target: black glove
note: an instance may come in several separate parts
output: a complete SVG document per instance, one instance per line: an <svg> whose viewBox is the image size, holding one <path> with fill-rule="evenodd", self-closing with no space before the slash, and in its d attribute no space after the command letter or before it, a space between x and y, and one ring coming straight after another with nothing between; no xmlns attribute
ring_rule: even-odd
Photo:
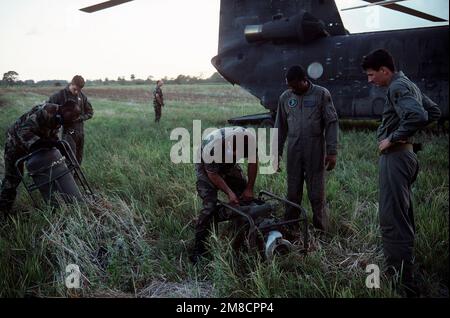
<svg viewBox="0 0 450 318"><path fill-rule="evenodd" d="M48 139L39 139L39 140L32 144L30 148L30 151L33 152L37 150L42 148L46 148L49 149L53 147L57 147L58 145L57 141Z"/></svg>

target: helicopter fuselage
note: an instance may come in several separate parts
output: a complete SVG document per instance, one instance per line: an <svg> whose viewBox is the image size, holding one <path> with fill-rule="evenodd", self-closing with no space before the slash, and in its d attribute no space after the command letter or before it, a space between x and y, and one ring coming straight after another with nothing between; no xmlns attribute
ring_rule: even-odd
<svg viewBox="0 0 450 318"><path fill-rule="evenodd" d="M441 106L442 118L449 119L448 94L448 26L440 27L424 28L354 34L323 37L304 45L294 41L264 41L253 43L241 41L212 59L213 66L231 83L239 85L258 98L263 106L272 112L276 111L279 96L287 87L285 80L286 70L291 66L297 64L304 66L313 82L330 90L336 108L340 118L361 119L380 119L385 101L385 89L368 84L366 76L361 67L362 57L375 49L384 48L391 52L395 59L398 70L402 70L428 96Z"/></svg>

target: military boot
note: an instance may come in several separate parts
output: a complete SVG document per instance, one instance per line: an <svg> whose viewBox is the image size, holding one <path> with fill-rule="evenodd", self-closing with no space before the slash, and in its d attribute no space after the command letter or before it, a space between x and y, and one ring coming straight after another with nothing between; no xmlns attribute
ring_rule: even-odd
<svg viewBox="0 0 450 318"><path fill-rule="evenodd" d="M411 298L415 298L420 296L420 291L416 282L415 278L413 265L406 265L402 266L400 265L389 265L384 273L387 278L392 281L397 291L404 297Z"/></svg>
<svg viewBox="0 0 450 318"><path fill-rule="evenodd" d="M405 294L407 298L416 298L420 296L420 291L415 278L415 273L413 265L405 265L402 271L401 276L401 282L402 290Z"/></svg>
<svg viewBox="0 0 450 318"><path fill-rule="evenodd" d="M191 255L189 256L191 262L195 265L199 262L202 257L205 256L206 252L206 247L205 245L207 233L206 231L196 232L194 248Z"/></svg>
<svg viewBox="0 0 450 318"><path fill-rule="evenodd" d="M0 197L0 213L5 215L5 216L11 213L12 211L13 205L16 195L16 190L8 189L6 189L1 192Z"/></svg>

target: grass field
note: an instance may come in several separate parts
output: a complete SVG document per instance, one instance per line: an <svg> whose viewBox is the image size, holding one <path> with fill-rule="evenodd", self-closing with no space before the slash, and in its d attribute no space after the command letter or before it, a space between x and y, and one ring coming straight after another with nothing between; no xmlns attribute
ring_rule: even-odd
<svg viewBox="0 0 450 318"><path fill-rule="evenodd" d="M153 124L153 108L150 101L150 87L88 87L84 90L90 98L95 111L94 118L86 123L85 157L83 167L88 179L98 195L95 201L85 205L65 206L54 212L47 208L33 209L22 185L15 207L18 213L0 225L0 297L50 296L115 297L397 297L401 296L383 279L380 289L368 289L365 285L367 264L382 264L383 259L377 213L378 177L375 131L346 124L340 135L338 164L335 170L327 175L327 196L331 220L331 236L323 241L314 240L311 252L305 257L295 253L268 263L253 254L233 255L226 232L221 232L211 238L211 257L203 261L197 269L189 263L188 254L193 243L195 219L200 208L200 202L195 189L194 164L172 164L169 155L174 141L168 139L173 128L182 127L192 130L192 119L202 120L202 128L225 126L227 118L264 111L257 100L239 88L226 85L164 86L166 105L160 125ZM413 190L417 228L416 245L416 262L418 266L418 281L424 297L448 297L448 253L449 187L448 134L436 135L423 131L417 137L426 147L419 155L421 172ZM17 117L47 97L56 88L0 88L0 145L4 144L4 133ZM286 175L284 170L278 175L259 175L255 190L265 189L281 195L286 193ZM67 264L78 264L82 274L82 290L68 290L65 286ZM310 212L306 194L302 205ZM3 176L3 157L0 161L0 175Z"/></svg>

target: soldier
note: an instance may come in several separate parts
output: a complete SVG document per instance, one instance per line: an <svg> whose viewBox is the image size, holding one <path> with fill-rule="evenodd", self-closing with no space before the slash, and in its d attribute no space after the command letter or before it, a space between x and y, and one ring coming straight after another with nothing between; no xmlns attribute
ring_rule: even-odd
<svg viewBox="0 0 450 318"><path fill-rule="evenodd" d="M40 148L50 148L56 145L58 138L58 133L62 125L76 121L81 114L81 110L78 104L71 100L69 100L62 106L47 103L33 107L30 111L21 116L7 131L4 156L5 168L4 178L1 185L0 202L0 212L7 213L11 211L16 195L16 190L21 181L20 175L17 173L15 164L18 159ZM22 171L24 167L19 167Z"/></svg>
<svg viewBox="0 0 450 318"><path fill-rule="evenodd" d="M396 70L393 57L385 50L381 49L373 52L363 58L362 67L367 74L369 83L388 88L381 124L377 131L378 147L380 152L379 169L379 214L383 245L383 249L388 269L387 274L402 272L402 280L405 286L409 287L409 292L415 293L413 274L413 267L414 259L413 254L415 230L411 188L418 174L418 160L413 148L412 138L418 129L440 118L440 111L437 105L422 93L417 86L406 77L404 73Z"/></svg>
<svg viewBox="0 0 450 318"><path fill-rule="evenodd" d="M164 103L163 94L161 88L164 84L162 80L157 80L157 85L154 91L153 92L153 98L154 96L153 102L155 114L155 123L159 123L161 117L162 107L164 107Z"/></svg>
<svg viewBox="0 0 450 318"><path fill-rule="evenodd" d="M291 66L286 75L286 80L289 88L280 96L275 126L278 130L278 153L281 162L285 140L288 139L287 162L288 193L287 199L300 205L302 200L303 184L305 180L309 198L313 211L313 224L316 229L326 232L328 225L328 217L325 208L325 169L329 171L335 167L337 158L338 128L338 118L329 91L321 86L315 85L307 79L303 66ZM285 218L288 220L299 218L299 210L287 206Z"/></svg>
<svg viewBox="0 0 450 318"><path fill-rule="evenodd" d="M72 100L78 103L81 109L81 115L76 122L63 124L62 138L68 142L75 154L77 160L80 166L83 158L84 138L84 121L91 119L93 116L93 109L85 94L81 91L85 84L85 80L79 75L75 75L68 86L51 96L48 101L50 103L62 105L68 100Z"/></svg>
<svg viewBox="0 0 450 318"><path fill-rule="evenodd" d="M193 253L190 260L195 264L206 251L205 244L214 219L218 214L217 204L218 190L222 190L226 194L231 205L237 205L242 201L244 202L253 200L253 191L258 169L256 150L256 138L251 132L241 127L229 127L216 130L207 135L203 141L200 151L202 155L201 162L196 164L196 170L197 180L196 185L198 193L204 203L196 225L195 232L195 244ZM240 167L237 163L241 158L248 158L248 183ZM217 155L213 160L205 161L205 155L213 155ZM221 151L224 156L217 153L217 151Z"/></svg>

